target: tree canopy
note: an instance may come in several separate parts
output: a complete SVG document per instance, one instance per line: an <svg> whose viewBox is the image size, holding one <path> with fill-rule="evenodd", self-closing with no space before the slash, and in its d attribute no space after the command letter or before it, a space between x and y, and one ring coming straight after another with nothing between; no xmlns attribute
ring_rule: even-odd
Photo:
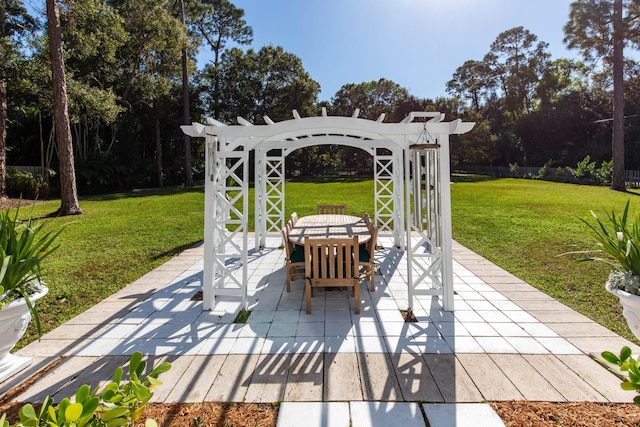
<svg viewBox="0 0 640 427"><path fill-rule="evenodd" d="M193 0L178 2L163 0L59 0L69 118L78 189L80 195L153 185L170 185L202 179L204 163L203 140L186 141L178 125L188 121L204 121L208 116L232 124L239 115L256 124L263 124L266 116L275 121L291 119L294 108L302 116L318 115L324 106L331 115L353 115L357 109L360 118L399 122L411 111L441 111L450 117L477 122L473 133L452 137L451 154L454 169L510 165L563 167L575 165L586 157L599 163L616 160L616 143L611 143L612 132L617 142L623 134L624 162L614 161L616 167L640 168L640 150L634 141L640 127L640 65L623 56L623 85L613 84L621 78L614 71L616 33L625 49L637 49L640 36L637 17L640 3L629 0L577 0L572 5L564 30L567 45L580 51L582 59L552 58L546 43L524 27L514 27L497 34L482 57L463 60L446 86L448 98L419 98L399 84L383 76L373 81L347 82L328 101L318 102L319 86L296 55L279 46L253 46L253 31L242 10L228 0ZM0 103L5 81L6 123L7 163L14 165L40 165L43 170L59 170L60 162L54 142L54 108L48 39L41 15L30 16L20 0L2 2L5 7L1 49ZM299 150L287 158L292 170L313 174L329 174L348 169L350 173L371 174L372 160L366 152L353 148L326 146ZM210 51L214 60L204 64L195 62L201 52ZM618 30L614 26L616 4L623 7ZM2 193L2 146L0 137L0 197ZM52 195L60 191L55 180L50 181ZM625 103L617 105L621 86Z"/></svg>

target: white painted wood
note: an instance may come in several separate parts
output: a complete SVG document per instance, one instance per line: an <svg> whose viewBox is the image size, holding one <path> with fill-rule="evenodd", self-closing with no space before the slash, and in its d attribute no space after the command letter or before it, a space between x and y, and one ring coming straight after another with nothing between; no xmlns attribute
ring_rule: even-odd
<svg viewBox="0 0 640 427"><path fill-rule="evenodd" d="M384 112L376 121L359 118L360 109L356 109L351 117L328 116L324 107L321 116L303 118L293 109L293 119L275 123L264 115L265 125L254 125L242 117L237 117L238 126L228 126L209 118L206 125L197 123L181 127L184 133L196 137L206 137L207 147L205 197L205 262L203 280L203 309L213 309L216 295L231 295L241 297L246 308L248 243L248 153L255 151L256 196L253 204L256 220L255 249L263 247L268 236L278 234L286 219L284 185L287 155L297 149L313 145L336 144L357 147L368 152L374 157L375 221L381 236L392 235L396 246L402 250L408 250L409 309L415 295L440 295L445 310L453 310L453 285L452 281L449 143L449 135L467 133L475 125L457 120L444 123L444 114L437 112L412 112L399 123L384 123ZM405 206L414 206L414 210L405 210Z"/></svg>

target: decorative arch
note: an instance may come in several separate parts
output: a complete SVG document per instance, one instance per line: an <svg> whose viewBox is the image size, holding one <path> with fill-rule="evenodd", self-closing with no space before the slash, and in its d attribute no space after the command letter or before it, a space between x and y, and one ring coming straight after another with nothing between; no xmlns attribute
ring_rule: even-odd
<svg viewBox="0 0 640 427"><path fill-rule="evenodd" d="M204 137L206 141L203 309L208 311L214 307L217 295L241 297L243 308L247 307L247 290L249 243L248 217L250 204L248 180L249 152L255 152L255 197L253 204L255 219L255 250L265 246L267 237L278 235L285 222L284 187L286 155L297 149L314 145L331 144L351 146L368 151L374 158L375 220L379 227L379 235L392 235L396 246L407 252L408 308L412 308L414 295L440 295L444 310L453 311L453 296L451 244L451 203L450 196L449 135L467 133L475 124L459 120L444 122L444 114L435 112L412 112L399 123L385 123L383 114L376 121L358 118L358 109L352 117L328 116L324 107L321 116L303 118L293 109L293 119L275 123L265 115L265 125L254 125L241 117L237 117L238 125L230 126L209 118L206 125L195 123L181 127L183 132L193 137Z"/></svg>

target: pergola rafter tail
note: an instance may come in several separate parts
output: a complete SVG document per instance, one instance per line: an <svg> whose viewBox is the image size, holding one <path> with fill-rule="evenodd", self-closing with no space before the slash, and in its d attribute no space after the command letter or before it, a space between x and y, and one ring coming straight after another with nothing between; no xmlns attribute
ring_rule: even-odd
<svg viewBox="0 0 640 427"><path fill-rule="evenodd" d="M255 250L265 246L267 236L277 236L285 222L285 184L286 156L297 149L314 145L335 144L360 148L372 155L374 167L375 206L374 219L381 235L391 235L397 247L406 251L408 259L409 310L415 295L440 295L445 310L453 310L453 285L452 281L449 135L469 132L475 124L459 120L444 123L444 114L437 112L412 112L399 123L384 123L384 113L376 121L359 118L359 109L350 117L328 116L324 107L321 116L303 118L294 110L293 119L277 122L264 115L265 125L255 125L238 116L238 125L229 125L207 118L207 125L196 123L180 127L186 135L206 138L205 223L205 250L203 288L203 308L210 311L215 305L216 295L234 295L242 298L245 309L247 298L247 274L249 194L247 181L249 152L255 151L255 198L253 202L255 217ZM232 245L229 235L237 236Z"/></svg>

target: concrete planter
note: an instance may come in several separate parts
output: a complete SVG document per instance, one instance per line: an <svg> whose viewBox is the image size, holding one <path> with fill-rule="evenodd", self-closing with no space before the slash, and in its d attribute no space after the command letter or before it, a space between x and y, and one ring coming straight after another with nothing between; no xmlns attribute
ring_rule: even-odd
<svg viewBox="0 0 640 427"><path fill-rule="evenodd" d="M1 382L28 366L32 362L32 358L16 356L10 353L10 351L25 333L31 318L31 314L24 298L20 298L3 306L0 312L0 382ZM35 305L37 301L48 293L48 288L42 284L42 289L30 296L31 305Z"/></svg>
<svg viewBox="0 0 640 427"><path fill-rule="evenodd" d="M640 296L635 295L619 289L613 289L607 281L606 287L607 291L618 297L623 308L623 315L627 322L629 327L636 337L640 339Z"/></svg>

